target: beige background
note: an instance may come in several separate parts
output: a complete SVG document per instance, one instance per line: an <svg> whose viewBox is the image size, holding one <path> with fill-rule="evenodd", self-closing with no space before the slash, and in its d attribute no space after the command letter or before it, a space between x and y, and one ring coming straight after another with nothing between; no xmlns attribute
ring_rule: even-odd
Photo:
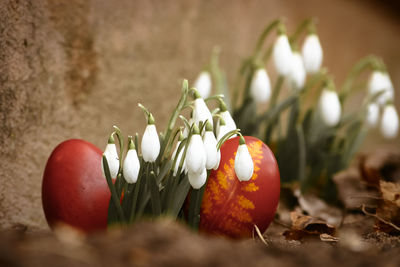
<svg viewBox="0 0 400 267"><path fill-rule="evenodd" d="M212 48L218 44L222 49L221 64L226 70L231 86L241 60L248 55L265 24L279 16L285 17L290 32L304 17L315 16L319 19L318 29L325 53L324 63L335 76L337 83L343 81L345 74L358 59L370 53L382 56L388 66L398 97L400 85L400 21L395 12L371 1L349 1L343 0L321 1L260 1L253 0L219 1L182 0L176 1L150 1L144 0L94 1L65 0L59 1L31 0L23 1L1 0L0 5L0 183L0 228L8 228L16 224L26 224L31 229L47 229L41 206L41 180L46 160L55 146L63 140L71 138L83 138L103 148L113 125L117 125L127 134L142 133L145 123L144 117L137 107L138 102L143 103L154 113L159 129L163 129L168 115L178 100L181 78L187 78L191 82L209 58ZM387 143L373 132L366 143L366 150ZM399 96L396 101L399 108ZM273 74L272 66L268 67Z"/></svg>

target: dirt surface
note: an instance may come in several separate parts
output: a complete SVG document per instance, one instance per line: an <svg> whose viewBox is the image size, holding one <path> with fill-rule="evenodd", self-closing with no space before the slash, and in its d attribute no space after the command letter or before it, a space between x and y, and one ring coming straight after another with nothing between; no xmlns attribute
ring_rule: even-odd
<svg viewBox="0 0 400 267"><path fill-rule="evenodd" d="M22 229L0 233L0 264L4 266L41 266L45 264L51 266L328 266L400 266L400 239L383 234L374 234L365 237L362 241L365 245L361 251L344 242L332 243L313 240L302 242L286 242L281 234L282 228L274 224L269 229L266 236L268 242L267 246L257 238L243 241L234 241L218 238L207 237L190 232L185 226L167 220L163 220L155 223L140 223L126 231L111 231L107 234L102 234L86 237L80 235L67 228L60 229L53 234L49 233L24 233Z"/></svg>
<svg viewBox="0 0 400 267"><path fill-rule="evenodd" d="M251 50L258 35L266 23L279 16L285 16L290 29L305 17L314 16L319 17L319 34L325 50L325 64L332 71L339 82L343 80L345 73L356 60L369 53L381 55L387 64L394 84L398 89L400 82L400 55L397 50L400 39L400 23L394 12L364 1L309 1L301 5L294 1L209 1L189 0L176 1L173 5L164 1L121 0L117 3L110 1L63 0L59 1L31 0L24 1L6 0L0 2L0 156L0 228L6 229L19 224L25 225L30 229L47 229L41 206L40 192L42 175L47 158L58 143L68 138L83 138L102 148L113 125L118 125L126 135L143 131L145 119L136 105L140 101L152 110L161 130L178 97L179 85L182 78L193 79L208 60L213 46L218 45L222 48L221 65L227 69L227 74L231 83L241 61ZM372 134L374 144L380 145L384 142Z"/></svg>

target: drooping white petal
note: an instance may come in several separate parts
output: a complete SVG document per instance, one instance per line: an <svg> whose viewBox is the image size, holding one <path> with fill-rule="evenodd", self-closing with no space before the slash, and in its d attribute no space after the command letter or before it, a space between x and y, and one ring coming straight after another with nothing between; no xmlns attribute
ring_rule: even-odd
<svg viewBox="0 0 400 267"><path fill-rule="evenodd" d="M217 139L218 141L222 139L222 137L230 131L228 128L228 126L226 124L222 125L219 124L217 128L216 135L217 133Z"/></svg>
<svg viewBox="0 0 400 267"><path fill-rule="evenodd" d="M399 118L396 110L394 106L395 105L389 104L384 107L382 117L381 119L380 130L384 138L388 139L392 139L396 137L398 133L399 127Z"/></svg>
<svg viewBox="0 0 400 267"><path fill-rule="evenodd" d="M271 93L271 86L269 77L266 70L267 69L261 68L254 73L250 87L250 92L253 99L257 102L265 102L269 100Z"/></svg>
<svg viewBox="0 0 400 267"><path fill-rule="evenodd" d="M138 158L137 151L134 149L129 149L126 156L124 160L123 169L123 175L127 183L136 183L138 176L140 168L140 163Z"/></svg>
<svg viewBox="0 0 400 267"><path fill-rule="evenodd" d="M298 52L294 52L293 54L292 63L292 67L291 71L289 75L289 80L292 87L296 90L301 90L304 86L306 78L306 74L303 63L303 60L301 56Z"/></svg>
<svg viewBox="0 0 400 267"><path fill-rule="evenodd" d="M197 172L189 172L188 175L189 182L194 189L199 189L206 183L207 177L207 172L206 168L203 168L203 169L196 173Z"/></svg>
<svg viewBox="0 0 400 267"><path fill-rule="evenodd" d="M388 74L380 71L374 71L371 75L369 80L368 85L369 94L372 96L380 92L384 92L378 96L376 102L381 106L385 105L387 101L392 100L393 100L394 96L394 89L392 83Z"/></svg>
<svg viewBox="0 0 400 267"><path fill-rule="evenodd" d="M204 145L206 154L206 169L210 169L214 168L217 163L218 158L217 145L217 141L212 131L206 131L204 135L203 140Z"/></svg>
<svg viewBox="0 0 400 267"><path fill-rule="evenodd" d="M273 56L274 64L279 75L286 76L290 73L291 70L292 60L292 52L288 39L287 35L283 34L279 35L275 42L273 50Z"/></svg>
<svg viewBox="0 0 400 267"><path fill-rule="evenodd" d="M217 170L219 167L220 162L221 158L221 152L219 148L217 151L217 161L214 167L212 168L215 170Z"/></svg>
<svg viewBox="0 0 400 267"><path fill-rule="evenodd" d="M177 156L176 162L173 170L173 174L175 177L177 173L179 168L179 165L181 161L182 156L184 151L184 146L180 151L178 155ZM174 151L172 155L172 160L174 160L178 149L181 143L179 140ZM185 170L186 160L185 158L182 166L181 173Z"/></svg>
<svg viewBox="0 0 400 267"><path fill-rule="evenodd" d="M318 109L322 119L325 124L326 125L331 127L335 126L339 123L341 116L341 105L337 94L334 90L324 89L321 94L319 101Z"/></svg>
<svg viewBox="0 0 400 267"><path fill-rule="evenodd" d="M235 130L237 128L236 125L236 124L231 115L229 111L227 110L220 113L220 114L223 119L224 120L228 130L231 131L231 130Z"/></svg>
<svg viewBox="0 0 400 267"><path fill-rule="evenodd" d="M110 173L111 177L114 178L117 176L119 168L119 159L117 151L116 146L113 142L112 144L108 143L103 154L106 157ZM104 176L105 178L103 163L102 159L101 161L101 168Z"/></svg>
<svg viewBox="0 0 400 267"><path fill-rule="evenodd" d="M314 73L318 71L321 67L323 59L323 52L318 36L315 34L309 34L305 39L302 48L302 53L304 64L305 69L307 73Z"/></svg>
<svg viewBox="0 0 400 267"><path fill-rule="evenodd" d="M210 94L212 86L212 82L210 73L207 71L202 71L197 78L194 84L194 86L200 94L202 98L207 98Z"/></svg>
<svg viewBox="0 0 400 267"><path fill-rule="evenodd" d="M159 154L160 150L160 143L158 135L156 128L154 124L148 124L144 132L141 144L141 149L144 161L149 162L155 162Z"/></svg>
<svg viewBox="0 0 400 267"><path fill-rule="evenodd" d="M203 99L201 98L196 98L194 102L193 119L193 120L197 125L201 120L204 124L207 119L212 125L213 123L213 121L211 113L208 108Z"/></svg>
<svg viewBox="0 0 400 267"><path fill-rule="evenodd" d="M206 165L206 154L203 142L200 135L199 134L195 134L191 136L191 137L187 151L186 158L186 165L189 173L199 173Z"/></svg>
<svg viewBox="0 0 400 267"><path fill-rule="evenodd" d="M246 144L238 145L238 149L236 154L234 167L236 175L240 181L249 181L251 178L253 174L254 169L254 165L253 161Z"/></svg>
<svg viewBox="0 0 400 267"><path fill-rule="evenodd" d="M374 128L377 126L379 119L379 108L378 104L374 103L370 103L367 108L366 120L367 124L370 128Z"/></svg>

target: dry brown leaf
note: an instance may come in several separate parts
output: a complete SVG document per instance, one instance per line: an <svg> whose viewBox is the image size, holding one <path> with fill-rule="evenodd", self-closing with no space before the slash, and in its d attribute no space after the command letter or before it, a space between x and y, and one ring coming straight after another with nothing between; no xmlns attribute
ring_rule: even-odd
<svg viewBox="0 0 400 267"><path fill-rule="evenodd" d="M338 197L344 206L348 210L358 210L362 205L371 206L377 206L377 199L379 199L379 192L374 188L368 187L365 181L362 180L359 169L353 167L343 171L335 175L333 179L337 187L338 193Z"/></svg>
<svg viewBox="0 0 400 267"><path fill-rule="evenodd" d="M305 215L295 211L291 213L292 226L291 229L284 232L283 234L287 240L301 240L307 237L317 236L323 241L334 241L334 237L336 233L336 228L333 226L320 219Z"/></svg>
<svg viewBox="0 0 400 267"><path fill-rule="evenodd" d="M321 199L313 195L304 195L298 194L298 201L301 208L304 211L308 214L313 217L320 218L327 222L328 224L333 225L338 228L343 218L342 212L339 208L329 205Z"/></svg>
<svg viewBox="0 0 400 267"><path fill-rule="evenodd" d="M399 234L400 224L400 184L390 182L380 181L380 191L382 195L382 199L379 203L379 205L376 211L377 222L375 226L377 230L385 232L389 234Z"/></svg>

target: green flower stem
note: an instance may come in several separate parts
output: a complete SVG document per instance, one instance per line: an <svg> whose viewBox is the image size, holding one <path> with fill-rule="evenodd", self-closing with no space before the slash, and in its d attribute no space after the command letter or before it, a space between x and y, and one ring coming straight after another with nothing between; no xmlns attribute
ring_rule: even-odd
<svg viewBox="0 0 400 267"><path fill-rule="evenodd" d="M342 87L341 93L339 97L342 103L346 100L352 89L354 81L360 76L360 74L366 70L371 69L378 68L382 65L381 64L380 60L376 57L371 55L363 58L354 65L346 79Z"/></svg>
<svg viewBox="0 0 400 267"><path fill-rule="evenodd" d="M290 36L289 40L291 44L296 42L299 37L303 31L304 31L307 29L312 32L314 31L315 33L315 28L313 19L311 18L310 18L303 20L303 21L297 28L294 33Z"/></svg>
<svg viewBox="0 0 400 267"><path fill-rule="evenodd" d="M232 130L227 133L218 141L217 145L217 149L219 150L223 143L233 136L237 134L241 135L240 133L240 129L234 129L236 130Z"/></svg>
<svg viewBox="0 0 400 267"><path fill-rule="evenodd" d="M280 75L278 78L274 88L270 103L269 109L271 110L275 108L284 80L284 76ZM269 121L265 133L265 139L264 139L267 144L270 143L273 130L277 122L278 118L277 116L275 119Z"/></svg>
<svg viewBox="0 0 400 267"><path fill-rule="evenodd" d="M208 102L212 100L216 100L220 101L220 100L224 99L224 95L222 94L218 94L211 96L203 100L206 102Z"/></svg>
<svg viewBox="0 0 400 267"><path fill-rule="evenodd" d="M213 50L210 62L210 69L212 77L213 77L215 90L218 94L224 95L225 100L228 104L228 108L230 109L230 100L229 98L230 96L225 75L224 74L221 70L219 66L219 60L220 48L216 46Z"/></svg>
<svg viewBox="0 0 400 267"><path fill-rule="evenodd" d="M151 197L151 204L152 208L153 216L156 217L160 216L161 212L161 203L160 198L159 187L156 181L156 177L154 171L151 171L148 177L148 185L150 189Z"/></svg>
<svg viewBox="0 0 400 267"><path fill-rule="evenodd" d="M268 36L271 31L282 23L281 20L282 19L277 19L273 21L265 27L256 44L253 54L253 58L257 58L264 44L265 40Z"/></svg>
<svg viewBox="0 0 400 267"><path fill-rule="evenodd" d="M111 197L115 208L116 208L120 221L123 222L125 221L125 217L121 206L120 203L116 189L112 181L112 180L108 164L106 157L103 155L102 159L103 163L104 171L106 178L107 183L111 193Z"/></svg>
<svg viewBox="0 0 400 267"><path fill-rule="evenodd" d="M182 84L182 92L181 97L176 108L174 110L168 122L164 135L165 136L164 141L161 145L160 153L161 157L165 154L164 153L166 146L169 141L170 136L174 128L177 119L180 113L184 107L186 103L187 98L189 91L188 85L188 81L185 79Z"/></svg>
<svg viewBox="0 0 400 267"><path fill-rule="evenodd" d="M129 223L132 223L135 218L135 214L137 206L138 199L139 193L141 187L141 183L144 183L143 178L144 165L144 161L142 159L141 161L141 169L140 167L138 178L134 188L132 200L131 209L130 214Z"/></svg>

